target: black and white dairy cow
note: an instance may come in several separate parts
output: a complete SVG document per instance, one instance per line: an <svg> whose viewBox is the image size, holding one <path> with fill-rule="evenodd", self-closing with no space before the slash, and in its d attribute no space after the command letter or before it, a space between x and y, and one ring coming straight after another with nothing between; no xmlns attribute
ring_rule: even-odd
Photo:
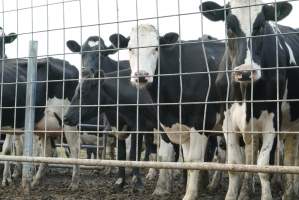
<svg viewBox="0 0 299 200"><path fill-rule="evenodd" d="M140 90L138 94L137 89L130 84L129 77L131 70L125 70L108 73L103 78L104 72L97 76L105 79L100 80L94 79L88 79L88 75L78 86L76 92L71 102L71 106L64 118L65 124L72 126L76 126L80 121L78 120L86 120L98 114L98 106L101 113L105 113L111 126L121 128L127 126L129 131L135 132L136 130L149 132L150 131L157 127L157 122L155 108L151 104L152 102L149 93L145 90ZM131 143L130 160L139 160L140 158L143 134L142 133L136 134L131 133ZM143 190L142 182L139 176L139 172L138 168L133 168L133 181L132 179L133 190ZM121 134L120 133L118 143L118 160L126 160L125 140L121 139ZM116 181L115 185L117 189L121 189L124 185L125 181L125 168L119 168L118 180ZM79 116L79 106L81 106L81 116ZM138 150L138 156L136 159L136 147ZM145 138L151 135L144 133ZM137 107L138 98L139 94L139 104ZM122 78L118 79L118 74ZM137 110L139 114L137 119ZM138 143L138 147L134 145ZM81 105L80 102L80 96L81 98Z"/></svg>
<svg viewBox="0 0 299 200"><path fill-rule="evenodd" d="M62 118L64 110L63 106L68 106L77 86L77 81L73 79L78 79L78 70L67 62L53 58L38 59L37 66L36 100L35 105L35 130L42 136L44 135L44 131L58 131L60 134L61 128L58 118ZM0 85L2 92L2 115L1 120L2 127L10 128L23 129L25 121L25 115L27 71L27 61L19 59L20 60L5 60L4 62L0 62L1 68L1 82L4 82ZM46 164L41 164L37 173L34 179L33 185L38 183L44 170ZM47 139L47 145L42 142L42 147L48 146L46 148L51 150L51 143L50 139ZM46 149L46 156L50 154ZM51 136L51 132L46 135ZM48 83L45 81L49 80Z"/></svg>
<svg viewBox="0 0 299 200"><path fill-rule="evenodd" d="M225 63L228 63L229 75L229 80L225 73L219 74L217 81L217 86L221 92L223 98L226 98L226 93L229 89L229 100L236 103L229 103L229 108L225 113L223 128L226 137L228 156L228 163L242 163L242 157L240 152L239 141L240 134L234 133L238 131L242 134L245 144L246 164L254 164L256 160L251 160L257 150L251 149L252 143L256 143L260 139L262 139L262 143L257 160L257 165L269 165L270 153L275 137L275 132L280 128L282 132L285 126L289 130L298 130L299 106L299 101L292 101L288 102L288 111L282 109L274 100L281 99L285 96L289 100L298 99L299 95L297 87L299 83L299 69L291 67L299 64L299 34L286 34L297 31L287 26L276 25L272 21L284 19L292 11L292 4L285 2L279 2L274 5L266 5L260 0L231 0L225 7L225 8L212 1L204 2L201 7L204 16L213 21L225 20L228 39L228 47L220 69L225 71ZM247 172L239 195L240 177L239 173L229 172L229 187L226 195L226 199L248 199L250 195L249 176ZM294 161L298 146L298 141L295 135L291 135L285 137L285 150L284 165L294 165ZM268 175L263 173L259 173L262 190L262 194L261 199L266 200L272 199L270 184ZM293 175L287 175L284 191L283 199L294 199L294 190ZM252 134L245 134L250 131L262 131L262 135L252 137ZM282 120L287 121L287 125L281 124ZM249 100L258 100L258 102L250 103ZM282 115L282 111L288 114ZM288 116L287 120L284 116Z"/></svg>
<svg viewBox="0 0 299 200"><path fill-rule="evenodd" d="M70 40L66 43L69 49L74 52L81 53L81 57L84 70L82 75L84 78L97 77L100 71L108 74L113 73L109 76L117 76L117 70L123 73L127 73L129 66L129 61L121 61L117 62L107 56L116 52L113 45L107 47L102 39L97 36L90 36L81 47L76 41ZM129 108L127 113L122 111L121 120L122 118L120 129L123 127L127 127L131 130L136 130L136 119L134 123L132 122L134 118L132 118L133 113ZM130 134L125 134L118 137L118 159L122 160L126 159L126 148L124 139ZM77 125L79 119L75 110L72 107L65 118L67 124L73 125ZM125 180L125 173L124 168L120 168L119 173L119 178L116 182L116 188L120 189L124 186ZM155 153L155 148L152 144L153 135L147 134L145 138L147 149L147 155L151 152ZM98 107L92 107L90 112L81 116L81 122L89 119L98 115ZM136 140L136 136L134 133L134 137L131 137L132 140L131 145L131 160L135 156ZM134 168L134 176L137 177L137 182L135 183L136 189L140 189L141 183L138 170ZM111 126L116 126L116 115L109 115L108 120ZM133 97L129 86L128 92L127 101L134 101L136 99L136 95ZM98 90L94 92L95 88L89 88L89 90L85 90L83 94L97 94ZM103 94L105 99L112 99L108 101L116 101L116 94L109 96ZM74 97L73 104L76 104L80 97L80 93L77 93ZM82 93L82 104L89 103L90 99L87 99ZM142 143L142 137L138 137L138 141L139 147ZM82 83L85 87L90 82L87 80ZM96 98L94 98L91 105L96 105ZM130 124L126 124L126 119L131 119ZM139 130L144 129L146 121ZM141 111L140 115L142 120L144 115ZM110 107L110 109L115 113L115 109ZM151 126L151 131L156 128ZM106 112L101 112L101 114L106 114ZM113 87L112 91L117 90ZM125 90L120 92L126 92ZM134 92L136 93L136 88ZM116 87L116 85L112 86ZM153 119L151 123L153 123Z"/></svg>
<svg viewBox="0 0 299 200"><path fill-rule="evenodd" d="M129 51L131 72L131 83L139 88L146 88L150 91L151 97L154 101L159 101L160 119L162 126L167 127L171 127L177 123L180 123L180 114L181 116L181 123L191 128L186 140L182 141L185 161L194 162L203 162L208 139L204 131L213 129L217 123L217 112L219 112L219 105L215 104L205 104L206 101L215 101L217 100L214 84L215 78L215 74L208 74L207 71L214 71L219 63L224 51L224 44L215 42L206 42L202 45L201 40L185 41L181 45L175 44L178 40L178 34L174 33L168 33L163 36L159 36L155 26L144 24L133 28L129 38L116 34L110 36L110 40L116 47L118 43L118 37L120 48L128 47ZM198 182L199 172L190 170L188 174L186 193L184 199L196 199L198 191ZM165 177L159 178L154 194L162 194L170 192L165 181ZM172 157L171 153L162 157L162 161L171 161ZM180 143L180 138L177 138L174 142ZM206 60L204 53L204 48L206 52ZM183 102L180 108L179 102ZM159 78L155 75L161 75ZM182 73L181 77L178 73ZM168 137L171 138L171 133Z"/></svg>

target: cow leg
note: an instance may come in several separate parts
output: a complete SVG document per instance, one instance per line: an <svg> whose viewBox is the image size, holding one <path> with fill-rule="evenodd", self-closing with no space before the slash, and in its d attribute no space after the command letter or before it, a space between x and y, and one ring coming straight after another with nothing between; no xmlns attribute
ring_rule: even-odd
<svg viewBox="0 0 299 200"><path fill-rule="evenodd" d="M15 138L15 148L16 156L20 156L23 155L23 145L22 136L20 135L16 135ZM12 176L13 178L17 178L21 177L22 170L22 166L21 162L17 162L14 168L14 170Z"/></svg>
<svg viewBox="0 0 299 200"><path fill-rule="evenodd" d="M80 134L76 127L73 127L65 125L64 127L64 131L67 143L69 145L71 156L71 158L75 158L77 159L79 158L80 146ZM79 185L79 181L80 169L79 165L73 165L73 169L72 178L71 185L70 183L69 189L73 190L73 191L78 189Z"/></svg>
<svg viewBox="0 0 299 200"><path fill-rule="evenodd" d="M125 179L125 168L123 167L119 167L118 170L118 178L114 185L114 190L118 191L116 192L122 191L125 184L126 184ZM117 160L126 160L126 144L125 140L122 140L118 139L117 144L118 142L117 155Z"/></svg>
<svg viewBox="0 0 299 200"><path fill-rule="evenodd" d="M263 135L263 141L262 148L261 148L257 163L259 165L267 165L269 164L270 156L270 151L271 151L275 136L275 134L269 134L275 132L273 126L271 127L266 127L269 129L265 129L269 132L264 134ZM269 174L263 173L259 173L260 181L261 181L262 193L261 200L272 200L271 188L270 187ZM273 125L272 121L272 119L270 124Z"/></svg>
<svg viewBox="0 0 299 200"><path fill-rule="evenodd" d="M223 172L221 171L215 171L212 177L212 179L208 186L207 187L210 192L218 191L217 190L221 183ZM226 153L225 148L224 150L220 144L222 139L222 137L217 136L217 140L218 142L217 153L217 162L220 163L225 163L226 155ZM224 137L223 139L224 141ZM222 142L224 143L226 142Z"/></svg>
<svg viewBox="0 0 299 200"><path fill-rule="evenodd" d="M153 195L164 195L169 194L172 192L173 180L173 170L169 169L162 169L158 170L160 171L158 179ZM158 151L158 161L161 162L173 162L175 158L174 151L174 146L170 143L166 143L160 136L160 147Z"/></svg>
<svg viewBox="0 0 299 200"><path fill-rule="evenodd" d="M226 114L223 124L223 129L226 141L227 147L227 159L229 164L240 164L243 162L241 149L239 143L239 138L238 134L233 131L235 131L232 126L231 124L231 120L229 116L229 114ZM229 183L228 190L226 195L225 200L235 200L237 199L240 185L240 173L231 171L229 173L228 171L229 177Z"/></svg>
<svg viewBox="0 0 299 200"><path fill-rule="evenodd" d="M194 128L191 128L190 133L190 141L189 146L187 143L182 145L183 147L185 157L187 162L204 162L205 153L207 145L208 137L203 134L199 134ZM199 172L198 170L188 170L187 184L186 189L186 193L183 199L184 200L192 200L197 198L198 194L198 190Z"/></svg>
<svg viewBox="0 0 299 200"><path fill-rule="evenodd" d="M256 156L256 151L258 147L257 148L258 139L257 137L250 134L244 134L243 137L245 144L245 163L248 165L255 164ZM242 182L242 185L238 199L243 200L249 200L252 193L253 193L252 188L253 174L248 172L245 172L244 178Z"/></svg>
<svg viewBox="0 0 299 200"><path fill-rule="evenodd" d="M154 144L154 134L151 134L147 133L144 135L145 145L146 147L144 160L147 161L151 160L150 159L150 155L153 155L153 160L156 161L157 159L157 146L158 145ZM149 180L154 180L158 173L157 169L153 168L150 168L147 175L146 174L146 179Z"/></svg>
<svg viewBox="0 0 299 200"><path fill-rule="evenodd" d="M297 136L294 134L290 134L285 136L284 157L284 165L287 166L294 166L295 162L295 154L297 147ZM285 200L290 200L294 199L294 190L293 186L294 180L293 181L294 175L292 174L285 174L284 177L283 186L284 184L284 193L282 199Z"/></svg>
<svg viewBox="0 0 299 200"><path fill-rule="evenodd" d="M33 182L32 182L31 186L34 187L37 185L39 185L44 174L46 167L47 169L48 164L46 163L41 163L38 168L38 170L36 174L33 178ZM50 138L46 138L46 143L44 137L40 137L41 142L41 146L42 154L43 155L43 150L45 154L44 155L46 157L52 156L52 149L51 140Z"/></svg>
<svg viewBox="0 0 299 200"><path fill-rule="evenodd" d="M141 157L142 144L143 138L143 134L132 134L131 137L131 141L130 156L130 160L133 161L139 161ZM135 167L134 167L132 171L133 176L132 178L133 192L141 192L144 190L144 186L140 176L140 173L139 168ZM138 146L136 141L136 140L138 141ZM137 160L136 157L136 153L137 155ZM137 154L136 152L137 149Z"/></svg>
<svg viewBox="0 0 299 200"><path fill-rule="evenodd" d="M2 186L6 186L10 183L12 182L11 176L10 163L9 161L5 161L4 164L3 177L2 182ZM2 149L2 153L3 155L7 155L11 154L12 146L13 135L7 134L5 138L5 140Z"/></svg>

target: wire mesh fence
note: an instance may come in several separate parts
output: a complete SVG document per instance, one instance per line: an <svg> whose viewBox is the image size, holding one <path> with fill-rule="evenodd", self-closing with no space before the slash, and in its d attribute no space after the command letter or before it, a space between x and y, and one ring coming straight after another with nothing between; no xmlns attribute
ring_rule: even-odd
<svg viewBox="0 0 299 200"><path fill-rule="evenodd" d="M188 169L185 199L197 199L199 171L221 170L229 172L229 185L226 199L242 198L247 195L254 179L252 173L258 173L261 183L262 199L272 199L271 188L268 173L285 173L283 199L294 199L299 192L298 165L299 161L298 114L299 93L297 89L299 73L299 31L296 20L299 4L298 0L278 1L241 0L219 1L166 1L161 0L141 1L70 0L10 1L2 0L0 7L1 27L1 70L0 127L1 137L5 135L0 160L5 162L2 185L7 185L10 179L9 162L20 162L24 165L23 174L28 180L27 187L38 185L48 164L73 164L73 173L70 187L77 190L79 182L79 165L94 166L118 166L117 187L124 187L125 167L132 167L133 189L140 190L142 183L139 168L159 168L160 172L155 193L170 192L170 169ZM38 41L38 51L36 57L28 54L28 41ZM66 156L59 158L51 158L57 146ZM37 173L32 177L33 166L29 163L40 163ZM36 70L36 77L29 79L29 69ZM238 172L245 172L243 180ZM154 161L149 161L150 155L154 155ZM31 109L36 117L28 114Z"/></svg>

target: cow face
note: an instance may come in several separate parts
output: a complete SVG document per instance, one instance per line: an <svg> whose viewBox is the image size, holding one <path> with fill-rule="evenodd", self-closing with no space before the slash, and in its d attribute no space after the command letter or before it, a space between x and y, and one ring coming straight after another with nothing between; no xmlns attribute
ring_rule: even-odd
<svg viewBox="0 0 299 200"><path fill-rule="evenodd" d="M0 28L0 46L1 44L0 49L0 58L4 58L6 57L5 52L5 44L7 44L11 43L17 38L17 34L13 33L11 33L7 35L6 36L1 26Z"/></svg>
<svg viewBox="0 0 299 200"><path fill-rule="evenodd" d="M266 36L270 34L275 34L275 31L268 21L275 21L275 19L280 20L286 17L291 11L292 7L289 3L283 2L277 2L276 7L273 5L260 5L264 2L249 0L231 0L229 4L225 6L225 8L213 2L206 2L201 5L200 8L203 12L204 16L213 21L226 20L226 26L228 39L228 52L229 58L232 64L233 71L232 76L232 81L243 82L247 82L259 80L262 76L262 67L273 65L269 67L274 67L277 65L271 61L276 56L275 51L276 47L275 36ZM267 60L271 62L264 61L269 55L274 56L270 59ZM275 16L275 8L277 11L277 15ZM233 8L228 10L227 8Z"/></svg>
<svg viewBox="0 0 299 200"><path fill-rule="evenodd" d="M80 120L79 116L81 116L81 122L86 121L95 116L97 116L97 112L98 110L96 106L100 103L102 104L105 101L103 100L104 94L101 94L100 100L98 100L98 97L99 83L103 81L104 80L90 79L92 75L90 74L88 75L86 71L85 74L86 79L82 80L82 82L78 84L70 105L71 105L64 117L64 122L65 124L70 126L74 126L78 125ZM99 73L102 74L102 71Z"/></svg>
<svg viewBox="0 0 299 200"><path fill-rule="evenodd" d="M162 37L159 37L158 32L154 26L147 24L142 24L132 29L129 39L119 34L115 34L110 36L110 40L115 46L119 46L121 48L128 48L129 52L129 58L131 70L131 83L136 86L142 88L149 84L153 82L153 78L155 74L159 56L159 45L167 44L176 42L178 38L178 34L174 33L169 33ZM160 47L163 48L168 48L166 47Z"/></svg>
<svg viewBox="0 0 299 200"><path fill-rule="evenodd" d="M106 58L107 56L116 52L113 46L107 47L104 42L102 38L100 38L97 36L90 36L84 43L81 47L76 41L72 40L67 41L67 45L68 47L72 52L81 53L82 65L84 70L89 72L93 75L91 76L97 75L102 66L106 66L106 63L104 63L108 60Z"/></svg>

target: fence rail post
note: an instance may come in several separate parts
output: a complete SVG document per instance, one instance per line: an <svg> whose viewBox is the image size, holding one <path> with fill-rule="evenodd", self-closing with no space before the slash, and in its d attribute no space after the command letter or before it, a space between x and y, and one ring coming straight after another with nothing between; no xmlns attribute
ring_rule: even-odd
<svg viewBox="0 0 299 200"><path fill-rule="evenodd" d="M33 134L35 126L35 110L34 105L35 107L36 91L37 69L37 53L38 41L29 41L29 53L27 69L27 76L26 99L25 126L24 135L25 133L24 143L23 156L32 156L33 150ZM33 175L33 164L29 162L25 163L24 161L23 165L22 176L22 186L25 193L29 193Z"/></svg>

